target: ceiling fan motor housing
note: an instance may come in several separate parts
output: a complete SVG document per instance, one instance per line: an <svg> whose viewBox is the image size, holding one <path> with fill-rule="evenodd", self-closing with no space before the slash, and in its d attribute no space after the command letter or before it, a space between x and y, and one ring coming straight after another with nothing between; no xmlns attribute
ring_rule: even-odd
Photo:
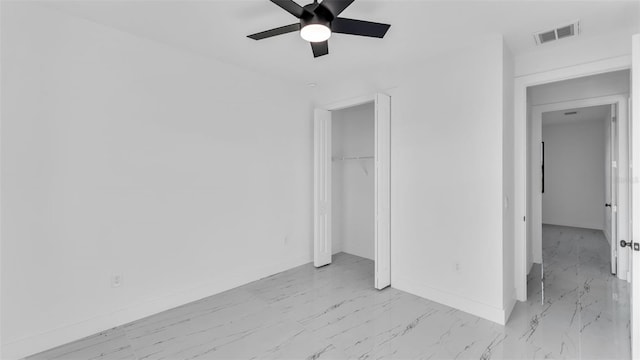
<svg viewBox="0 0 640 360"><path fill-rule="evenodd" d="M305 11L300 19L301 29L307 25L316 24L323 25L331 29L331 22L334 18L334 16L326 7L321 4L315 3L304 6Z"/></svg>

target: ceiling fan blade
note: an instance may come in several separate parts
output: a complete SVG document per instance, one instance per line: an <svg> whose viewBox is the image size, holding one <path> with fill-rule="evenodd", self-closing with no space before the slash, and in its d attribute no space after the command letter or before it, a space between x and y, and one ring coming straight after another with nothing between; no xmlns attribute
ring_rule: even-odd
<svg viewBox="0 0 640 360"><path fill-rule="evenodd" d="M366 21L344 18L336 18L331 23L331 30L336 33L348 34L355 35L372 37L383 38L391 25Z"/></svg>
<svg viewBox="0 0 640 360"><path fill-rule="evenodd" d="M300 19L305 12L304 8L292 0L271 0L271 3L272 2L280 7L294 16Z"/></svg>
<svg viewBox="0 0 640 360"><path fill-rule="evenodd" d="M328 48L328 41L325 41L321 42L310 42L314 56L314 58L316 58L320 56L327 55L329 51Z"/></svg>
<svg viewBox="0 0 640 360"><path fill-rule="evenodd" d="M335 18L336 17L342 12L350 5L355 1L353 0L324 0L321 4L331 11Z"/></svg>
<svg viewBox="0 0 640 360"><path fill-rule="evenodd" d="M259 40L271 37L288 33L300 30L300 23L292 24L272 29L246 36L255 40Z"/></svg>

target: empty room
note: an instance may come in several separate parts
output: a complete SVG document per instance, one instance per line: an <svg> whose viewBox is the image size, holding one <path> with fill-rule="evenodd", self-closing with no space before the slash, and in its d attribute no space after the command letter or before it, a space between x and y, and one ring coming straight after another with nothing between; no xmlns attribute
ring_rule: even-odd
<svg viewBox="0 0 640 360"><path fill-rule="evenodd" d="M85 359L158 359L640 359L640 214L640 144L640 48L640 3L636 1L594 1L186 0L1 1L0 6L0 359Z"/></svg>

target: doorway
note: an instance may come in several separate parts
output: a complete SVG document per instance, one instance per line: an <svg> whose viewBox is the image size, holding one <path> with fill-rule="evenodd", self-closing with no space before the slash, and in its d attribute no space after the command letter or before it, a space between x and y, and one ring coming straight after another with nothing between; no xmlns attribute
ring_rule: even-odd
<svg viewBox="0 0 640 360"><path fill-rule="evenodd" d="M629 278L629 253L620 248L620 240L628 239L630 232L630 212L629 165L630 153L628 107L628 98L630 90L630 70L621 70L530 87L528 91L531 114L528 121L528 156L527 211L528 223L527 236L529 269L536 267L533 276L528 277L530 281L540 281L548 285L552 279L546 279L549 252L544 250L544 232L546 223L547 236L551 234L552 225L596 230L597 234L586 237L606 239L600 248L607 249L607 254L592 254L594 258L606 260L602 265L607 267L605 275L613 274L624 281ZM575 243L575 247L581 248L584 244ZM600 240L593 240L596 248Z"/></svg>
<svg viewBox="0 0 640 360"><path fill-rule="evenodd" d="M628 181L622 181L629 173L620 169L628 167L628 157L619 155L628 151L627 142L619 142L619 134L627 135L627 114L617 114L618 103L608 104L543 112L541 118L541 180L541 224L533 224L540 227L541 241L536 243L537 251L542 254L541 263L543 267L543 289L555 289L566 284L574 284L578 287L586 282L595 289L602 285L602 304L609 298L625 300L619 303L612 301L609 305L621 312L628 309L627 259L618 259L618 233L624 238L628 233L628 201L622 201L621 197L628 197ZM553 301L553 290L549 297L542 293L542 303ZM584 296L577 296L575 301L584 302ZM584 295L584 289L579 289L577 295Z"/></svg>
<svg viewBox="0 0 640 360"><path fill-rule="evenodd" d="M624 340L620 352L629 349L629 330L635 327L630 308L635 301L630 295L632 289L626 281L629 277L630 251L621 247L619 240L627 240L630 235L631 189L630 161L631 157L631 124L629 118L630 73L628 59L617 59L568 69L562 72L552 72L516 79L516 134L522 134L525 138L516 138L517 154L524 154L524 168L516 171L516 186L526 190L521 193L524 197L517 200L524 211L521 226L523 237L516 231L516 237L525 241L516 241L516 255L525 255L517 260L523 270L525 286L518 289L518 299L522 301L540 292L544 293L542 308L546 309L551 304L574 304L577 313L571 312L567 326L577 326L580 331L604 319L616 319L611 326L620 330L610 341ZM572 223L542 227L543 223L553 224L551 211L543 212L543 196L553 201L550 181L553 167L550 150L551 142L559 143L548 136L553 132L543 130L543 118L554 114L562 117L573 116L582 112L598 112L607 119L599 125L593 124L592 128L598 130L598 164L592 163L600 177L598 196L602 201L589 209L593 222L579 222L574 218ZM559 259L549 257L560 253L558 246L567 246L565 264L559 272L547 268L557 265ZM555 249L543 249L543 236L553 238ZM591 249L585 249L586 243L581 241L592 236L597 238ZM594 258L587 258L593 247L600 247ZM556 282L564 281L564 287L549 287ZM566 192L576 191L576 180ZM623 80L601 83L603 78ZM585 332L578 331L575 337L584 338ZM559 144L566 147L568 139L563 139ZM578 281L579 274L585 275L582 282ZM542 90L543 95L532 93L536 90ZM602 312L594 311L598 306L603 307ZM567 263L573 255L574 264ZM518 150L523 144L525 151ZM516 288L521 285L517 279Z"/></svg>
<svg viewBox="0 0 640 360"><path fill-rule="evenodd" d="M529 235L532 264L544 264L543 249L543 224L600 230L607 242L608 252L607 266L610 273L623 280L629 279L629 265L628 253L620 251L620 240L627 239L630 233L630 211L629 162L630 156L627 96L623 94L535 106L533 108L530 129L530 180L528 185L529 199L530 230ZM629 88L625 77L620 77L622 92Z"/></svg>
<svg viewBox="0 0 640 360"><path fill-rule="evenodd" d="M329 265L335 252L346 251L365 258L372 256L374 263L374 285L377 290L391 285L390 192L390 150L391 98L384 94L376 94L371 97L365 97L328 106L323 109L316 109L314 116L314 266L319 267Z"/></svg>
<svg viewBox="0 0 640 360"><path fill-rule="evenodd" d="M375 230L374 205L374 109L374 102L364 104L339 110L332 111L332 213L332 254L345 253L374 261L374 234Z"/></svg>
<svg viewBox="0 0 640 360"><path fill-rule="evenodd" d="M620 221L616 221L617 210L629 204L619 202L617 188L622 188L627 182L621 181L616 164L621 168L628 165L626 157L619 157L618 132L625 133L626 119L616 118L617 103L577 108L569 107L559 110L543 112L541 118L541 170L541 242L537 245L541 254L540 271L535 270L529 280L540 284L529 284L530 290L539 289L542 308L552 307L573 306L576 311L567 311L564 315L568 322L562 323L567 339L579 339L579 345L566 343L566 350L578 352L592 350L584 340L596 334L592 326L600 327L602 341L595 350L599 357L630 358L630 345L628 333L630 288L626 280L618 278L612 268L616 268L616 228L628 224L625 211L621 211ZM529 296L538 301L534 290Z"/></svg>

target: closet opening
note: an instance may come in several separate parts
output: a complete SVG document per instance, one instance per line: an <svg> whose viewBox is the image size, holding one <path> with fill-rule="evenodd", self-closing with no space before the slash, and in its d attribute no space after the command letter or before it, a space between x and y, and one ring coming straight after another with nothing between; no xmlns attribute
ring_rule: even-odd
<svg viewBox="0 0 640 360"><path fill-rule="evenodd" d="M331 180L332 198L332 261L344 261L357 262L365 259L371 261L371 271L373 272L375 246L374 242L375 230L375 181L374 177L375 167L374 143L375 129L375 107L373 101L363 104L339 110L332 111L332 140L331 144L332 176Z"/></svg>
<svg viewBox="0 0 640 360"><path fill-rule="evenodd" d="M380 93L373 96L315 109L314 120L314 265L321 268L335 261L351 261L359 264L370 262L373 272L373 281L375 289L382 289L391 285L391 219L390 214L391 148L391 96Z"/></svg>

